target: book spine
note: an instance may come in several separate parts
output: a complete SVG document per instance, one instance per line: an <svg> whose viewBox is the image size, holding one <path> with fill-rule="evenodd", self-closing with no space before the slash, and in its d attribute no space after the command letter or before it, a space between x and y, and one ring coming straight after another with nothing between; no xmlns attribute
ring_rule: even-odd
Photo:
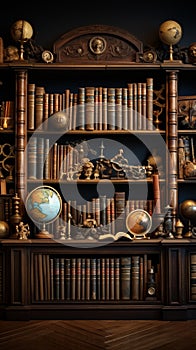
<svg viewBox="0 0 196 350"><path fill-rule="evenodd" d="M60 299L63 300L65 299L65 261L63 257L61 257L59 262L60 264L60 277L59 275L60 281Z"/></svg>
<svg viewBox="0 0 196 350"><path fill-rule="evenodd" d="M49 139L47 138L48 139L44 139L44 179L48 180L49 178L50 180L50 152Z"/></svg>
<svg viewBox="0 0 196 350"><path fill-rule="evenodd" d="M106 126L106 130L107 128L107 108L106 111L106 122L105 119L105 114L104 117L104 122L103 119L103 115L104 111L103 106L103 89L102 87L98 87L98 130L102 130L102 126L103 128L105 124ZM107 99L106 101L106 108L107 106ZM107 97L107 94L106 95Z"/></svg>
<svg viewBox="0 0 196 350"><path fill-rule="evenodd" d="M51 280L50 265L50 258L48 254L46 256L46 268L47 282L48 298L48 300L51 300L51 282L50 278Z"/></svg>
<svg viewBox="0 0 196 350"><path fill-rule="evenodd" d="M81 258L77 258L76 261L76 300L79 300L77 301L81 300Z"/></svg>
<svg viewBox="0 0 196 350"><path fill-rule="evenodd" d="M101 260L102 259L98 258L96 260L96 268L97 274L96 272L97 286L97 300L101 300Z"/></svg>
<svg viewBox="0 0 196 350"><path fill-rule="evenodd" d="M75 301L76 299L76 258L72 257L71 260L71 267L70 265L71 271L71 300Z"/></svg>
<svg viewBox="0 0 196 350"><path fill-rule="evenodd" d="M142 115L142 129L145 130L146 130L146 83L142 83L142 113L141 111Z"/></svg>
<svg viewBox="0 0 196 350"><path fill-rule="evenodd" d="M36 86L35 89L35 122L36 130L39 126L42 130L43 116L43 110L44 112L43 106L43 102L44 98L45 88L41 86Z"/></svg>
<svg viewBox="0 0 196 350"><path fill-rule="evenodd" d="M190 257L190 296L191 300L196 300L196 254L191 254Z"/></svg>
<svg viewBox="0 0 196 350"><path fill-rule="evenodd" d="M85 130L85 88L81 87L79 87L78 90L78 108L77 125L77 129L81 130Z"/></svg>
<svg viewBox="0 0 196 350"><path fill-rule="evenodd" d="M37 254L38 264L38 268L39 284L39 300L42 301L44 300L44 282L43 271L43 267L42 254L40 253L41 254Z"/></svg>
<svg viewBox="0 0 196 350"><path fill-rule="evenodd" d="M142 84L143 83L139 82L137 84L137 113L138 111L137 116L137 129L140 130L142 129Z"/></svg>
<svg viewBox="0 0 196 350"><path fill-rule="evenodd" d="M44 93L43 100L43 129L46 130L48 129L48 125L49 111L49 93Z"/></svg>
<svg viewBox="0 0 196 350"><path fill-rule="evenodd" d="M54 260L54 285L55 295L55 299L58 300L60 299L60 263L59 258L55 257Z"/></svg>
<svg viewBox="0 0 196 350"><path fill-rule="evenodd" d="M28 148L28 179L36 179L37 177L37 170L36 172L37 164L37 137L32 136L29 141L27 146Z"/></svg>
<svg viewBox="0 0 196 350"><path fill-rule="evenodd" d="M69 125L68 129L71 130L73 130L73 98L74 94L71 92L70 91L69 106L68 114L69 118Z"/></svg>
<svg viewBox="0 0 196 350"><path fill-rule="evenodd" d="M91 268L90 263L91 265L90 258L86 258L86 300L89 301L90 299L90 282Z"/></svg>
<svg viewBox="0 0 196 350"><path fill-rule="evenodd" d="M115 222L116 220L115 227L116 225L115 230L116 233L120 231L125 231L125 209L126 205L125 196L125 192L115 192Z"/></svg>
<svg viewBox="0 0 196 350"><path fill-rule="evenodd" d="M146 81L146 89L147 93L146 97L147 109L147 130L153 130L153 78L147 78Z"/></svg>
<svg viewBox="0 0 196 350"><path fill-rule="evenodd" d="M36 253L34 256L34 289L35 301L38 301L39 299L39 271L38 260L38 256Z"/></svg>
<svg viewBox="0 0 196 350"><path fill-rule="evenodd" d="M120 300L120 259L119 257L115 257L114 260L114 275L115 291L115 300Z"/></svg>
<svg viewBox="0 0 196 350"><path fill-rule="evenodd" d="M97 298L97 292L96 294L97 289L96 282L96 258L91 258L90 261L90 299L92 300L96 300Z"/></svg>
<svg viewBox="0 0 196 350"><path fill-rule="evenodd" d="M42 137L38 137L37 140L37 179L43 179L44 175L44 138Z"/></svg>
<svg viewBox="0 0 196 350"><path fill-rule="evenodd" d="M131 298L131 256L122 256L120 259L120 274L121 292L121 300L130 300Z"/></svg>
<svg viewBox="0 0 196 350"><path fill-rule="evenodd" d="M98 130L99 116L99 88L97 87L95 87L94 96L94 129L97 130Z"/></svg>
<svg viewBox="0 0 196 350"><path fill-rule="evenodd" d="M44 296L44 300L48 300L48 286L47 282L48 278L47 271L47 265L46 267L47 261L46 263L47 256L46 254L42 254L42 258L43 272L43 282Z"/></svg>
<svg viewBox="0 0 196 350"><path fill-rule="evenodd" d="M33 83L29 83L27 87L27 126L28 130L34 130L35 128L35 84Z"/></svg>
<svg viewBox="0 0 196 350"><path fill-rule="evenodd" d="M77 116L77 110L78 106L77 108L78 100L78 93L74 93L73 96L73 117L72 130L76 130Z"/></svg>
<svg viewBox="0 0 196 350"><path fill-rule="evenodd" d="M122 129L124 130L128 130L128 89L126 88L122 88Z"/></svg>
<svg viewBox="0 0 196 350"><path fill-rule="evenodd" d="M133 83L133 126L134 130L138 130L138 112L137 110L138 106L138 102L137 87L137 83Z"/></svg>
<svg viewBox="0 0 196 350"><path fill-rule="evenodd" d="M107 90L107 129L110 130L115 130L116 121L115 120L115 88L108 87Z"/></svg>
<svg viewBox="0 0 196 350"><path fill-rule="evenodd" d="M54 300L54 259L52 258L49 259L50 263L50 290L51 300Z"/></svg>
<svg viewBox="0 0 196 350"><path fill-rule="evenodd" d="M110 291L110 300L115 300L115 281L114 266L114 258L111 257L110 260L110 289L109 287Z"/></svg>
<svg viewBox="0 0 196 350"><path fill-rule="evenodd" d="M110 258L106 257L105 262L105 300L110 300Z"/></svg>
<svg viewBox="0 0 196 350"><path fill-rule="evenodd" d="M108 126L108 115L107 110L108 112L107 106L107 102L108 96L107 98L108 92L107 94L107 89L108 88L104 87L102 89L102 120L100 120L100 130L107 130Z"/></svg>
<svg viewBox="0 0 196 350"><path fill-rule="evenodd" d="M106 195L101 195L100 198L100 224L104 226L103 227L107 224L107 219L106 204Z"/></svg>
<svg viewBox="0 0 196 350"><path fill-rule="evenodd" d="M71 259L69 258L65 258L65 293L66 299L68 302L71 298Z"/></svg>
<svg viewBox="0 0 196 350"><path fill-rule="evenodd" d="M140 277L139 273L140 271L140 257L135 255L132 256L131 267L131 272L132 290L132 300L137 301L140 299L139 279Z"/></svg>
<svg viewBox="0 0 196 350"><path fill-rule="evenodd" d="M101 258L101 300L103 300L103 302L106 298L105 287L106 289L105 280L105 258Z"/></svg>
<svg viewBox="0 0 196 350"><path fill-rule="evenodd" d="M115 104L116 108L116 129L118 130L122 130L122 88L119 88L119 87L115 89L115 100L116 106Z"/></svg>
<svg viewBox="0 0 196 350"><path fill-rule="evenodd" d="M94 129L94 107L95 103L94 100L94 96L95 88L93 87L85 87L85 120L86 118L85 129L88 131L93 131Z"/></svg>
<svg viewBox="0 0 196 350"><path fill-rule="evenodd" d="M144 300L144 260L143 256L140 256L139 269L139 300Z"/></svg>
<svg viewBox="0 0 196 350"><path fill-rule="evenodd" d="M133 83L128 83L127 87L128 89L127 101L128 105L128 128L129 130L133 130L134 129L133 122Z"/></svg>
<svg viewBox="0 0 196 350"><path fill-rule="evenodd" d="M86 275L85 277L86 271L86 262L85 258L81 258L81 300L85 300L86 296L85 297L86 283Z"/></svg>

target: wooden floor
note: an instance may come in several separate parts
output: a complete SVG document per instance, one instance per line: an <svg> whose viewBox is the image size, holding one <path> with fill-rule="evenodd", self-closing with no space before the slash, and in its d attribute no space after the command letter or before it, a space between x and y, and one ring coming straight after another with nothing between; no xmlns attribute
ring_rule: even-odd
<svg viewBox="0 0 196 350"><path fill-rule="evenodd" d="M112 350L180 350L184 349L191 350L196 348L196 320L192 321L154 321L132 320L121 321L100 320L81 321L74 320L70 321L58 320L42 320L36 321L0 321L0 349L3 350L68 350L99 350L103 349Z"/></svg>

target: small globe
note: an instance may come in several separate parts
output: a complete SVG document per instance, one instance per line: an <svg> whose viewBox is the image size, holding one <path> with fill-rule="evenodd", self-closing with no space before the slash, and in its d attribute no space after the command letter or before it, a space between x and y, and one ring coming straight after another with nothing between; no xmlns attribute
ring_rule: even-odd
<svg viewBox="0 0 196 350"><path fill-rule="evenodd" d="M21 19L13 23L10 29L10 32L12 37L15 41L24 42L25 42L30 39L33 35L33 29L30 23L26 21Z"/></svg>
<svg viewBox="0 0 196 350"><path fill-rule="evenodd" d="M167 20L160 25L159 30L159 36L161 40L164 44L170 45L174 45L178 43L180 40L182 36L182 29L180 25L180 24L175 21L171 20Z"/></svg>
<svg viewBox="0 0 196 350"><path fill-rule="evenodd" d="M27 197L26 202L26 209L29 216L32 220L34 223L43 224L48 224L54 221L60 214L62 206L61 198L58 192L53 188L49 186L39 186L31 191Z"/></svg>

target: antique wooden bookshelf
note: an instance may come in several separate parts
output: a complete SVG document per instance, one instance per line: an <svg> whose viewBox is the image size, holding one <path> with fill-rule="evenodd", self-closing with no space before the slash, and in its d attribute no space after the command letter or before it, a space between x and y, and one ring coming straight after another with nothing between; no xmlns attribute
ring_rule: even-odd
<svg viewBox="0 0 196 350"><path fill-rule="evenodd" d="M193 235L185 236L191 225L180 211L180 204L185 200L196 200L193 193L195 178L187 179L179 175L179 138L183 136L196 139L196 129L183 129L179 122L179 104L180 96L186 95L189 100L194 96L194 87L189 87L190 78L196 73L196 66L188 63L165 63L158 60L154 50L149 50L152 61L148 62L142 43L126 31L108 26L88 26L67 33L54 43L54 63L26 60L0 64L1 79L3 83L1 101L15 101L14 127L8 129L2 127L0 131L1 141L15 146L15 161L13 180L7 184L7 194L0 197L0 206L4 207L4 197L13 199L13 204L6 212L4 219L10 226L10 235L0 239L0 315L2 319L110 319L196 319L195 288L195 266L196 242ZM62 210L58 218L46 227L51 233L50 238L39 234L40 228L28 215L26 205L28 194L39 186L48 186L58 191L62 198ZM88 110L87 120L83 121L85 114L80 115L80 119L64 129L55 128L54 124L49 125L51 116L60 111L69 109L69 124L74 120L74 105L66 105L67 93L72 104L74 95L79 95L79 87L87 91L88 98L93 103ZM152 217L152 230L143 237L133 237L126 226L126 219L129 213L137 209L146 210ZM100 166L105 158L110 160L107 172L88 174L81 162L83 158L69 158L68 168L61 168L65 154L76 151L78 157L81 145L86 152L85 156ZM95 119L96 110L94 96L100 87L109 90L112 95L107 107L109 122L102 119ZM138 114L125 121L125 117L132 108L127 101L128 88L133 82L136 86ZM109 212L105 210L103 219L99 199L98 185L102 197L112 203ZM31 235L19 237L16 227L20 223L29 225ZM98 38L105 45L101 53L96 53L92 41ZM115 240L116 227L128 235ZM95 227L84 226L84 221L89 218L96 221ZM183 224L183 234L179 234L176 225L179 218ZM159 191L154 186L154 175L158 175ZM154 156L156 168L150 167L150 156ZM119 155L126 163L114 163ZM118 209L123 218L119 220L114 214ZM122 93L119 105L115 92ZM44 155L50 154L46 169ZM54 108L54 94L58 100L58 106ZM109 231L100 231L104 225L110 227ZM61 237L60 225L66 228ZM49 109L50 98L53 102L53 106ZM102 233L108 240L100 239ZM80 238L84 231L88 236ZM113 172L110 176L112 158ZM145 93L141 94L142 83ZM122 168L130 175L125 176ZM145 120L139 117L145 113ZM123 106L122 95L126 100ZM55 158L62 159L59 164ZM188 94L182 91L187 88ZM140 97L143 102L139 104Z"/></svg>

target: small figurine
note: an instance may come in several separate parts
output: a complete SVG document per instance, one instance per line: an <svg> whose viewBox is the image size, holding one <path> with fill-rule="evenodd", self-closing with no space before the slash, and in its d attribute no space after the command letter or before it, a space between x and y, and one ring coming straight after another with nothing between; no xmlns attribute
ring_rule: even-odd
<svg viewBox="0 0 196 350"><path fill-rule="evenodd" d="M4 49L4 61L7 62L18 61L19 59L19 51L17 47L11 45L9 46L8 47Z"/></svg>
<svg viewBox="0 0 196 350"><path fill-rule="evenodd" d="M18 225L16 225L17 240L18 239L23 240L24 238L24 240L28 239L28 238L30 235L30 231L29 226L28 224L24 224L22 220Z"/></svg>
<svg viewBox="0 0 196 350"><path fill-rule="evenodd" d="M188 54L189 62L193 64L196 64L196 42L192 42L194 43L191 43L188 49Z"/></svg>

